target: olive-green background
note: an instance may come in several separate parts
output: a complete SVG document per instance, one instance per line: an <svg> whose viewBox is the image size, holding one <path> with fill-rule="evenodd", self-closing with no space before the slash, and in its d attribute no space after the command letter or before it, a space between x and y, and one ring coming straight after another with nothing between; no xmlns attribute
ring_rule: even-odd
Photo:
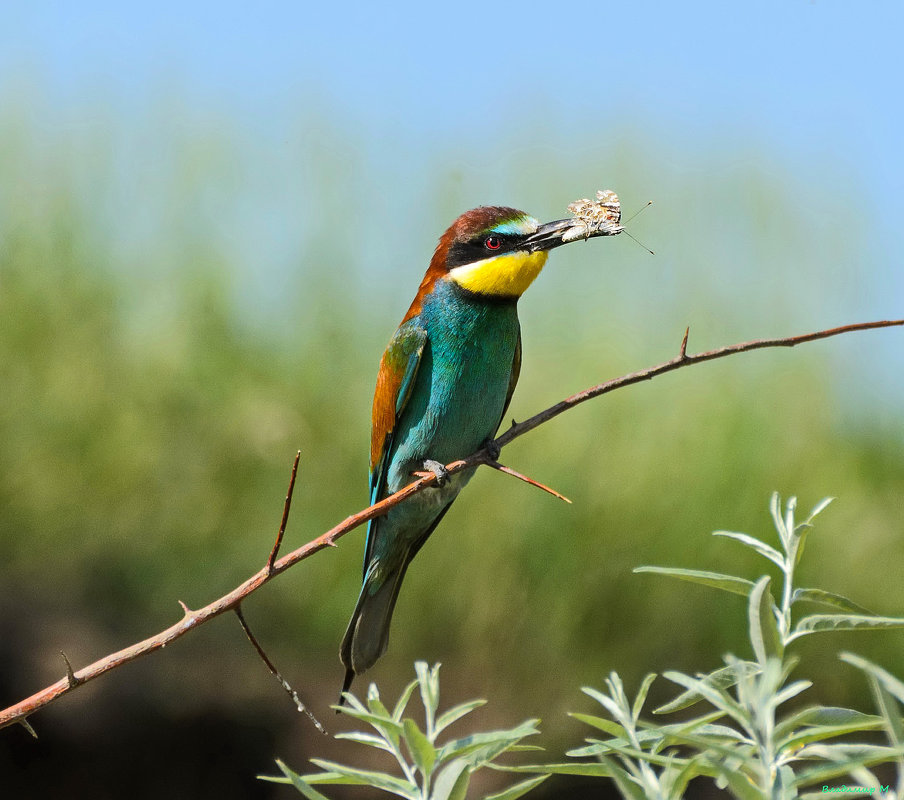
<svg viewBox="0 0 904 800"><path fill-rule="evenodd" d="M655 256L624 236L563 247L520 302L525 362L509 414L520 420L587 386L673 358L689 325L689 352L902 313L899 254L882 234L874 186L851 159L801 159L767 137L715 131L692 142L644 124L642 112L599 130L579 130L506 96L513 119L488 137L460 134L404 151L405 144L357 130L354 114L326 96L287 93L292 118L267 131L228 106L195 108L196 91L168 85L142 109L124 115L100 100L73 125L47 125L52 97L39 78L6 86L0 100L0 705L8 705L65 675L61 649L76 668L163 629L182 614L177 600L199 608L261 568L273 542L295 451L302 461L284 551L302 544L366 504L370 404L379 356L416 290L438 236L460 212L481 202L515 205L545 221L563 216L566 203L605 187L617 190L627 215L654 201L628 228ZM747 657L743 600L631 571L643 563L760 575L769 565L710 532L721 528L774 538L768 514L769 494L798 495L802 513L826 495L836 496L808 543L800 581L842 593L882 614L904 615L904 413L901 409L904 331L893 328L738 356L676 372L592 401L511 444L501 460L570 496L570 506L498 473L480 471L407 573L388 652L368 676L391 698L413 677L413 661L441 662L444 703L488 697L473 725L491 728L539 716L551 757L579 744L585 732L565 712L593 708L579 690L618 669L632 689L647 671L714 669L728 651ZM358 747L324 738L294 709L228 614L142 661L119 669L32 716L37 742L20 727L0 731L0 781L17 797L288 798L293 791L254 780L280 757L300 771L313 755L358 761ZM342 680L337 647L358 591L363 529L276 579L245 604L245 614L270 656L331 733L349 727L329 710ZM864 681L835 654L852 647L902 676L904 633L814 636L799 644L811 702L869 704Z"/></svg>

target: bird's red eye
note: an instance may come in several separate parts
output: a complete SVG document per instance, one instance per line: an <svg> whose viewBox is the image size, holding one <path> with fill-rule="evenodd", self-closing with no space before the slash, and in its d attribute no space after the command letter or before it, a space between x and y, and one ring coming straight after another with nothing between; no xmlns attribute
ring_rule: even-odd
<svg viewBox="0 0 904 800"><path fill-rule="evenodd" d="M494 250L499 249L501 245L501 241L499 237L495 236L490 236L486 238L484 245L487 249Z"/></svg>

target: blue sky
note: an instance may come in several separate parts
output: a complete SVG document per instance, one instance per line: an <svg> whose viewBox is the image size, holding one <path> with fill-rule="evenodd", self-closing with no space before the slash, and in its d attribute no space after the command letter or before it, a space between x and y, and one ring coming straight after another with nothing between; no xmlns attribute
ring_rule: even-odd
<svg viewBox="0 0 904 800"><path fill-rule="evenodd" d="M77 114L79 98L98 93L116 102L140 101L161 84L181 85L198 102L279 116L286 99L316 92L368 130L378 130L402 118L411 137L481 135L539 108L574 125L596 124L625 115L666 126L688 141L743 129L791 149L805 150L817 142L824 156L854 160L878 182L901 165L896 153L902 125L900 35L904 22L904 6L899 3L787 2L744 4L718 2L605 4L597 2L532 8L524 3L393 4L361 3L6 3L0 15L0 77L37 76L66 103L60 114Z"/></svg>
<svg viewBox="0 0 904 800"><path fill-rule="evenodd" d="M740 160L751 145L770 155L777 173L787 172L798 185L829 175L851 183L838 186L837 226L865 231L876 252L887 256L885 304L877 313L892 314L904 292L899 255L904 247L904 178L901 32L904 28L904 2L783 2L593 3L535 6L523 3L183 3L59 2L7 3L0 7L0 99L10 92L33 99L34 119L47 131L93 124L100 108L126 118L139 115L168 93L182 97L187 123L206 114L240 120L264 142L279 142L310 106L324 109L365 143L357 156L380 175L391 175L439 150L467 143L469 153L484 153L466 164L465 177L485 175L480 191L495 180L499 140L542 158L575 142L605 141L614 128L626 124L659 145L658 162L704 160L715 151ZM412 206L422 205L429 186L406 185ZM519 198L484 197L474 185L474 201L522 204ZM431 229L425 241L433 242L441 229ZM257 200L250 200L245 209L250 219ZM802 192L801 205L813 202Z"/></svg>

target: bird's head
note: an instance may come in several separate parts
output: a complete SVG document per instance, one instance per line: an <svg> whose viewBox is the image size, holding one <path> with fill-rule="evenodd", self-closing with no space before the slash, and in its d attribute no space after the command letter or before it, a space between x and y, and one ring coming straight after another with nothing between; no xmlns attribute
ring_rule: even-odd
<svg viewBox="0 0 904 800"><path fill-rule="evenodd" d="M484 206L466 212L457 218L441 238L428 272L436 276L444 272L452 282L475 294L503 298L518 298L530 285L545 265L549 249L586 236L570 237L579 223L574 218L543 224L525 212L506 207Z"/></svg>

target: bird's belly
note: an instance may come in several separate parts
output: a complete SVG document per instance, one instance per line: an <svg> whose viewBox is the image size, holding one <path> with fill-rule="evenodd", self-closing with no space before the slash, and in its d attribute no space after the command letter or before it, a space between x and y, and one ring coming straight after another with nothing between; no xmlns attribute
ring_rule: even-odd
<svg viewBox="0 0 904 800"><path fill-rule="evenodd" d="M496 431L506 401L518 334L517 318L508 319L496 320L479 330L457 331L457 336L433 337L418 374L416 385L397 432L398 444L387 476L389 488L395 490L410 482L412 469L420 469L425 458L445 464L464 457L475 451Z"/></svg>

